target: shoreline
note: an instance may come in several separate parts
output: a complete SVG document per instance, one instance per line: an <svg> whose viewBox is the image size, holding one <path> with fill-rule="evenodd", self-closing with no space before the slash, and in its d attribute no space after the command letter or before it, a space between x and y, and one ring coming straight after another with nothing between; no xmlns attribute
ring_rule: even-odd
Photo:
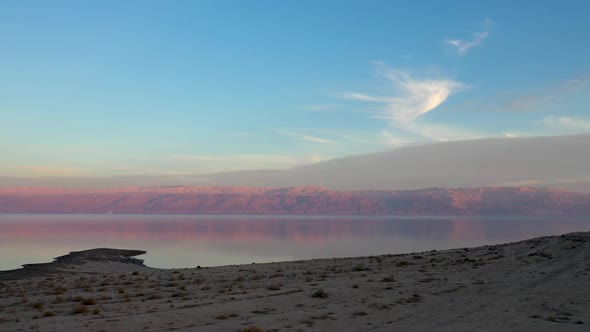
<svg viewBox="0 0 590 332"><path fill-rule="evenodd" d="M89 260L75 268L40 277L31 276L18 280L0 280L0 331L14 331L33 328L42 331L68 330L107 331L159 331L172 329L186 331L241 331L253 326L265 331L400 331L433 330L444 331L489 330L586 331L590 322L590 232L579 232L496 245L393 255L320 259L199 268L169 269L154 269L137 263Z"/></svg>

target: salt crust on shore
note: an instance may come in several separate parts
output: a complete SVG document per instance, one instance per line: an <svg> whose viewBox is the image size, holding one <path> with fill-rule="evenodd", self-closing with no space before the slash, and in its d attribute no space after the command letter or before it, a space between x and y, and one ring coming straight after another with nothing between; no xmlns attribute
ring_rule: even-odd
<svg viewBox="0 0 590 332"><path fill-rule="evenodd" d="M104 261L89 261L41 276L21 275L14 281L15 273L0 273L0 331L155 331L171 330L192 331L254 331L588 331L590 324L590 232L539 238L509 244L409 254L283 262L277 263L167 270L154 269L137 264Z"/></svg>

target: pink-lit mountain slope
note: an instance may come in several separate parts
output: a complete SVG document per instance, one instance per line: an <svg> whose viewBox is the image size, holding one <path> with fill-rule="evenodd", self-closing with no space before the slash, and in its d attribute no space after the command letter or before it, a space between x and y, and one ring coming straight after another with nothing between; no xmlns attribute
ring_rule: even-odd
<svg viewBox="0 0 590 332"><path fill-rule="evenodd" d="M103 190L90 190L35 188L16 188L0 190L0 213L144 213L183 214L257 214L334 215L497 215L501 214L520 215L590 215L590 195L559 190L522 187L490 187L459 189L433 188L429 189L398 191L335 191L319 187L265 188L239 187L198 187L174 186L143 188L132 187Z"/></svg>

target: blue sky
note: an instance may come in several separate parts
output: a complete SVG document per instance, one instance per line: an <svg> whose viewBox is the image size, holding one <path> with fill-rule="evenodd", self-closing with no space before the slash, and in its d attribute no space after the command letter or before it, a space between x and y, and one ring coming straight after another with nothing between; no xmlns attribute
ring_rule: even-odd
<svg viewBox="0 0 590 332"><path fill-rule="evenodd" d="M145 1L1 1L0 11L0 176L83 176L143 174L190 174L241 169L282 168L344 156L379 151L415 143L489 137L510 137L590 133L590 26L588 1L410 1Z"/></svg>

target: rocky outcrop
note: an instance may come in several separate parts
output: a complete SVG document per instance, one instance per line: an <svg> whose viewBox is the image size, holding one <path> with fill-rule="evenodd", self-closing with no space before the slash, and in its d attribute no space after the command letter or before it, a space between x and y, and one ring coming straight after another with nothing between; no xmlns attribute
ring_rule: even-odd
<svg viewBox="0 0 590 332"><path fill-rule="evenodd" d="M99 248L74 252L55 258L53 262L46 263L26 264L20 269L5 271L0 271L0 280L14 280L34 277L47 276L57 274L72 274L82 272L96 274L96 273L115 272L121 273L152 270L143 264L144 260L133 257L146 254L146 251L140 250L112 249L108 248Z"/></svg>
<svg viewBox="0 0 590 332"><path fill-rule="evenodd" d="M146 251L140 250L111 249L109 248L98 248L89 250L70 252L69 254L61 256L55 258L54 263L83 264L89 261L102 262L115 262L127 264L133 264L143 266L143 260L135 258L133 257L146 254Z"/></svg>

